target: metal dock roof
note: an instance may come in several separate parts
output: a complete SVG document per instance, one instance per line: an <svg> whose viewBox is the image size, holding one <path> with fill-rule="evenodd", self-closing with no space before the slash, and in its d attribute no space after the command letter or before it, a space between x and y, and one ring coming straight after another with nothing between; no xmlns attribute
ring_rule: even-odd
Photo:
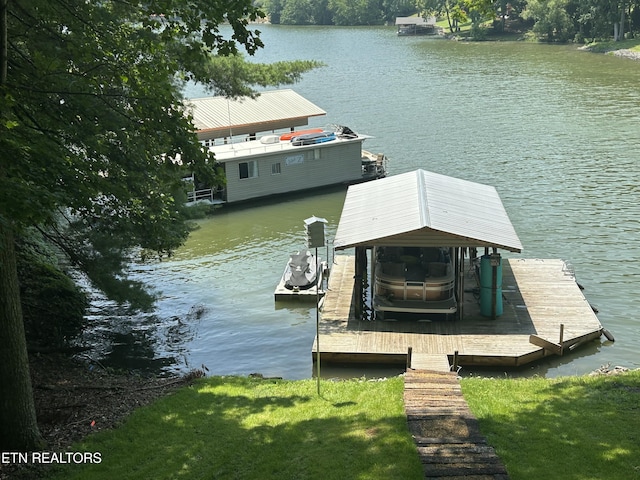
<svg viewBox="0 0 640 480"><path fill-rule="evenodd" d="M193 122L200 140L206 140L262 132L307 125L310 117L325 115L326 112L291 89L261 92L259 96L254 99L245 97L240 99L228 99L222 96L190 99L186 103L193 117Z"/></svg>
<svg viewBox="0 0 640 480"><path fill-rule="evenodd" d="M358 246L436 246L467 247L493 247L515 252L522 252L522 245L514 229L498 194L494 187L451 177L419 169L414 171L349 187L334 241L335 249L340 250Z"/></svg>

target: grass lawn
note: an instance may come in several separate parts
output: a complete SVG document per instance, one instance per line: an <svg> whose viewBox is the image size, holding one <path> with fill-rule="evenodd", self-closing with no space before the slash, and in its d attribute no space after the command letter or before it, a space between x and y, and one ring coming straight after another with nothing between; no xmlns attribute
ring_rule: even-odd
<svg viewBox="0 0 640 480"><path fill-rule="evenodd" d="M592 43L587 45L590 51L598 53L604 53L615 50L626 49L640 52L640 39L631 39L615 42L613 40L609 41L601 41Z"/></svg>
<svg viewBox="0 0 640 480"><path fill-rule="evenodd" d="M398 377L382 381L322 381L322 396L317 396L315 380L289 381L231 377L214 377L201 380L133 413L119 429L96 433L69 450L76 452L101 452L102 463L92 465L67 465L51 472L48 478L59 479L320 479L422 479L424 474L413 442L408 432L402 399L403 379ZM550 478L569 480L623 480L640 478L640 370L614 376L511 379L464 378L461 382L464 396L480 423L481 430L503 461L512 480L535 480Z"/></svg>
<svg viewBox="0 0 640 480"><path fill-rule="evenodd" d="M462 381L463 393L470 407L480 422L481 430L503 461L512 480L559 478L566 480L585 480L596 479L617 480L640 479L640 369L623 375L592 377L573 377L553 379L466 379Z"/></svg>
<svg viewBox="0 0 640 480"><path fill-rule="evenodd" d="M423 473L414 443L408 431L402 398L403 379L398 377L382 381L323 381L318 397L315 380L287 381L233 377L200 379L194 386L185 388L133 413L121 428L91 435L84 442L73 447L72 451L100 452L102 460L99 464L69 465L52 472L51 479L262 479L422 479Z"/></svg>

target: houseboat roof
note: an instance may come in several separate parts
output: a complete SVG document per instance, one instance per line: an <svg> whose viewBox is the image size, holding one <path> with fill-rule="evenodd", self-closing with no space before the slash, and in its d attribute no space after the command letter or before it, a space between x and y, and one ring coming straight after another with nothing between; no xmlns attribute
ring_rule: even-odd
<svg viewBox="0 0 640 480"><path fill-rule="evenodd" d="M522 245L509 218L498 194L494 187L447 176L419 169L414 171L388 177L367 183L349 187L334 241L335 249L340 250L358 246L436 246L467 247L493 247L515 252L522 252Z"/></svg>
<svg viewBox="0 0 640 480"><path fill-rule="evenodd" d="M330 147L334 145L357 142L362 142L366 139L371 137L367 135L357 134L353 137L346 137L338 135L333 140L322 143L303 145L295 145L291 140L278 140L278 135L266 135L259 139L255 140L217 145L209 147L209 151L215 154L216 161L223 163L235 160L245 160L262 155L268 155L279 154L284 156L285 162L295 162L299 161L296 155L304 151L309 149Z"/></svg>
<svg viewBox="0 0 640 480"><path fill-rule="evenodd" d="M246 97L238 99L229 99L222 96L188 99L186 103L193 117L193 121L200 141L276 130L306 125L310 117L325 115L326 112L291 89L278 90L261 92L259 96L253 99Z"/></svg>

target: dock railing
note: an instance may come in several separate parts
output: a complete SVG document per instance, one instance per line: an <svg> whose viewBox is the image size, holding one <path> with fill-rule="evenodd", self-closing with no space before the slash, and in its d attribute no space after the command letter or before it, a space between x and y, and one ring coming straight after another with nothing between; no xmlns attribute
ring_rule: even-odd
<svg viewBox="0 0 640 480"><path fill-rule="evenodd" d="M191 203L192 202L203 200L208 200L213 203L214 198L213 189L203 189L201 190L195 190L187 192L187 202Z"/></svg>

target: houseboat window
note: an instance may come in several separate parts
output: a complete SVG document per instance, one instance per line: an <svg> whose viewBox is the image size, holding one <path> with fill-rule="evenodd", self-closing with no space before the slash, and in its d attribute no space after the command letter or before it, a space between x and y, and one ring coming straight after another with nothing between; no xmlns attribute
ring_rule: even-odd
<svg viewBox="0 0 640 480"><path fill-rule="evenodd" d="M239 163L239 179L254 178L258 176L257 160L256 160L248 162L243 162Z"/></svg>
<svg viewBox="0 0 640 480"><path fill-rule="evenodd" d="M321 158L321 149L317 149L319 148L313 150L314 160L317 160Z"/></svg>
<svg viewBox="0 0 640 480"><path fill-rule="evenodd" d="M271 165L271 171L272 175L280 174L281 172L281 165L279 162Z"/></svg>

